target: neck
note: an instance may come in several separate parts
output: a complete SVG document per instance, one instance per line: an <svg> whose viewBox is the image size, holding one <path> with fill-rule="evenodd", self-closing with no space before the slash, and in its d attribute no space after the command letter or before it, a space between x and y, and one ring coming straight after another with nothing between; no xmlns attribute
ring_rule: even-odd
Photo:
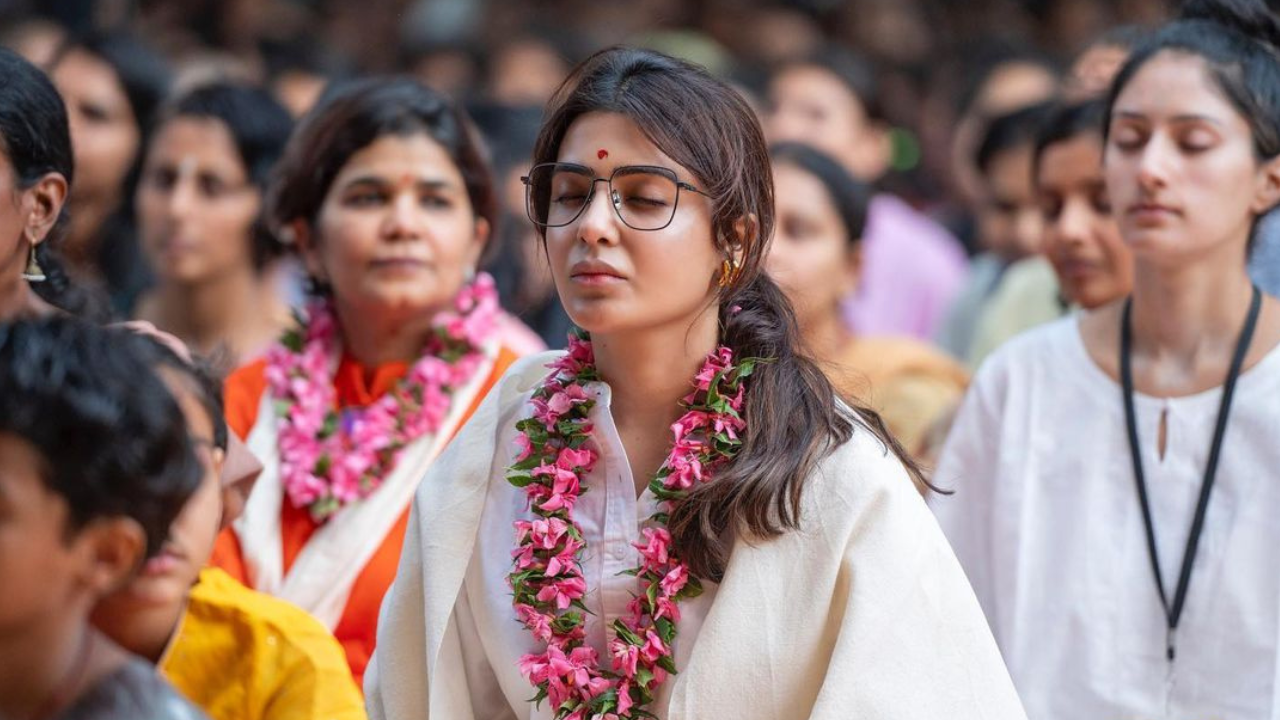
<svg viewBox="0 0 1280 720"><path fill-rule="evenodd" d="M833 363L838 359L841 348L852 339L852 334L845 325L837 305L829 311L812 318L807 318L800 323L805 348L814 360L823 363Z"/></svg>
<svg viewBox="0 0 1280 720"><path fill-rule="evenodd" d="M84 620L82 607L79 612L59 609L58 621L24 628L22 636L0 639L0 717L17 720L29 718L44 720L44 716L56 716L69 698L57 696L71 693L82 680L75 675L80 671L92 630ZM80 618L82 622L66 622L65 618ZM55 709L50 703L60 705Z"/></svg>
<svg viewBox="0 0 1280 720"><path fill-rule="evenodd" d="M140 609L135 608L122 612L112 612L110 628L103 624L99 613L95 612L93 622L116 643L126 650L155 664L159 664L165 652L176 635L186 611L187 605L185 596L181 601L152 606Z"/></svg>
<svg viewBox="0 0 1280 720"><path fill-rule="evenodd" d="M610 334L592 334L592 343L597 370L610 387L612 396L612 413L619 427L641 428L647 437L667 437L669 427L680 415L679 401L690 392L692 380L718 342L718 309L713 305L694 320L693 326L679 325Z"/></svg>
<svg viewBox="0 0 1280 720"><path fill-rule="evenodd" d="M432 322L437 310L433 309L414 313L407 321L403 315L388 313L373 313L356 309L335 300L333 305L342 335L345 350L366 368L370 370L391 362L413 362L419 358L431 334Z"/></svg>
<svg viewBox="0 0 1280 720"><path fill-rule="evenodd" d="M245 350L245 335L255 335L257 330L274 315L275 299L266 283L248 266L196 283L165 282L155 290L152 304L157 326L174 334L202 354L208 354L224 344L235 354Z"/></svg>
<svg viewBox="0 0 1280 720"><path fill-rule="evenodd" d="M1222 348L1234 347L1251 300L1252 286L1242 258L1231 271L1223 272L1220 264L1202 261L1175 268L1155 268L1140 262L1136 267L1132 300L1132 328L1135 352L1156 360L1165 359L1186 367L1194 367L1204 354L1219 355Z"/></svg>
<svg viewBox="0 0 1280 720"><path fill-rule="evenodd" d="M56 309L39 297L29 283L17 274L6 280L0 280L0 322L22 319L44 317L55 313Z"/></svg>

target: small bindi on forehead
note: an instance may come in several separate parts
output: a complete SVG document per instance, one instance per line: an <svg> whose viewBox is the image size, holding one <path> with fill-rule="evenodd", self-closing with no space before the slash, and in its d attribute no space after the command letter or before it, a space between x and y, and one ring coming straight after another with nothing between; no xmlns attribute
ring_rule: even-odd
<svg viewBox="0 0 1280 720"><path fill-rule="evenodd" d="M597 158L602 160L609 157L609 153L607 149L601 149L597 150Z"/></svg>

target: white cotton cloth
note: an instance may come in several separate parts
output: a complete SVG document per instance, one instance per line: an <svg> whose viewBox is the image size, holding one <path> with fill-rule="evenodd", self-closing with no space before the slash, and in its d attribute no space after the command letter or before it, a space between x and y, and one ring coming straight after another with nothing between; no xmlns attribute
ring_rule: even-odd
<svg viewBox="0 0 1280 720"><path fill-rule="evenodd" d="M1277 618L1280 607L1280 439L1280 350L1274 351L1240 377L1176 642L1177 660L1166 660L1166 620L1153 577L1128 443L1121 387L1091 360L1081 338L1077 318L1066 318L1014 338L981 368L958 415L934 476L935 483L956 491L931 503L981 602L1029 716L1035 720L1275 718ZM1221 388L1185 397L1161 399L1137 394L1135 409L1163 579L1172 602L1218 413ZM1161 414L1167 417L1167 448L1159 457L1157 435Z"/></svg>
<svg viewBox="0 0 1280 720"><path fill-rule="evenodd" d="M511 552L515 543L514 521L530 519L525 493L506 482L504 469L516 461L515 430L511 427L508 442L498 446L506 452L494 465L476 544L456 610L472 703L478 717L502 717L502 709L530 707L529 720L550 720L555 716L547 701L534 709L527 701L535 691L519 671L519 658L546 649L516 620L506 579L512 568ZM647 487L637 500L632 470L609 410L612 395L607 383L590 383L585 389L597 402L588 416L595 427L591 442L599 456L595 468L584 476L584 491L573 512L587 542L583 558L583 570L588 590L583 602L592 613L586 617L587 640L608 668L608 640L613 637L613 620L628 616L627 605L641 590L637 578L619 573L637 567L640 553L632 544L641 541L640 528L654 526L648 519L660 509L658 500ZM681 619L673 648L677 669L686 666L698 632L716 594L717 584L703 581L704 594L680 603ZM664 720L674 682L670 679L660 686L654 703L657 715Z"/></svg>
<svg viewBox="0 0 1280 720"><path fill-rule="evenodd" d="M802 505L801 529L771 540L737 541L723 578L704 610L686 602L676 649L679 670L651 710L670 720L729 717L738 720L830 720L851 718L1020 720L1024 715L973 594L945 540L902 467L868 431L858 429L852 440L833 451L810 476ZM528 720L536 717L532 689L520 675L512 659L527 648L504 582L513 541L512 493L502 471L510 460L516 422L527 414L527 398L556 354L542 354L516 363L425 476L415 498L397 578L383 603L376 650L364 683L372 720ZM616 549L645 511L625 501L635 488L615 465L626 462L610 438L600 446L613 457L603 468L605 492L605 510L589 512L606 550ZM608 583L599 555L587 578ZM611 601L595 599L608 613Z"/></svg>

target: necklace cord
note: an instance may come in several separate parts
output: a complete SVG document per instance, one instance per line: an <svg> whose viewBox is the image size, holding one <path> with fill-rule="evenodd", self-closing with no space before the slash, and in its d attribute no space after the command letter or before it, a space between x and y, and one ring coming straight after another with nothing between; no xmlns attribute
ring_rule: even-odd
<svg viewBox="0 0 1280 720"><path fill-rule="evenodd" d="M1256 328L1262 300L1261 292L1255 284L1248 314L1239 335L1224 387L1209 455L1184 553L1174 598L1171 604L1163 581L1156 542L1152 513L1142 460L1137 428L1132 371L1132 332L1131 321L1132 299L1127 300L1123 311L1120 344L1120 370L1129 445L1137 490L1143 517L1147 548L1155 582L1166 618L1167 638L1166 657L1170 662L1176 658L1175 635L1185 604L1196 553L1202 533L1212 488L1214 484L1235 388Z"/></svg>

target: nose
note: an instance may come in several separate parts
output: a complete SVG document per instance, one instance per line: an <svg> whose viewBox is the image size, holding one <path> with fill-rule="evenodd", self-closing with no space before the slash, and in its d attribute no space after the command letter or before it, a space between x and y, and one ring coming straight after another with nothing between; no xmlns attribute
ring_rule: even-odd
<svg viewBox="0 0 1280 720"><path fill-rule="evenodd" d="M1151 138L1143 149L1138 164L1137 180L1141 188L1148 191L1152 191L1164 186L1167 181L1170 161L1173 148L1169 147L1169 142L1161 135L1156 135Z"/></svg>
<svg viewBox="0 0 1280 720"><path fill-rule="evenodd" d="M401 192L393 198L384 217L381 229L383 237L390 239L412 239L421 236L422 220L422 213L415 193Z"/></svg>
<svg viewBox="0 0 1280 720"><path fill-rule="evenodd" d="M1086 203L1077 199L1065 204L1059 217L1053 227L1053 233L1064 243L1075 245L1085 244L1091 233L1093 213L1086 207Z"/></svg>
<svg viewBox="0 0 1280 720"><path fill-rule="evenodd" d="M188 215L194 205L196 192L192 178L185 176L177 179L168 191L168 197L167 210L170 217L174 219L181 219Z"/></svg>
<svg viewBox="0 0 1280 720"><path fill-rule="evenodd" d="M615 244L619 237L619 218L613 204L612 192L606 183L600 185L603 181L597 180L585 207L576 222L578 238L587 244Z"/></svg>

